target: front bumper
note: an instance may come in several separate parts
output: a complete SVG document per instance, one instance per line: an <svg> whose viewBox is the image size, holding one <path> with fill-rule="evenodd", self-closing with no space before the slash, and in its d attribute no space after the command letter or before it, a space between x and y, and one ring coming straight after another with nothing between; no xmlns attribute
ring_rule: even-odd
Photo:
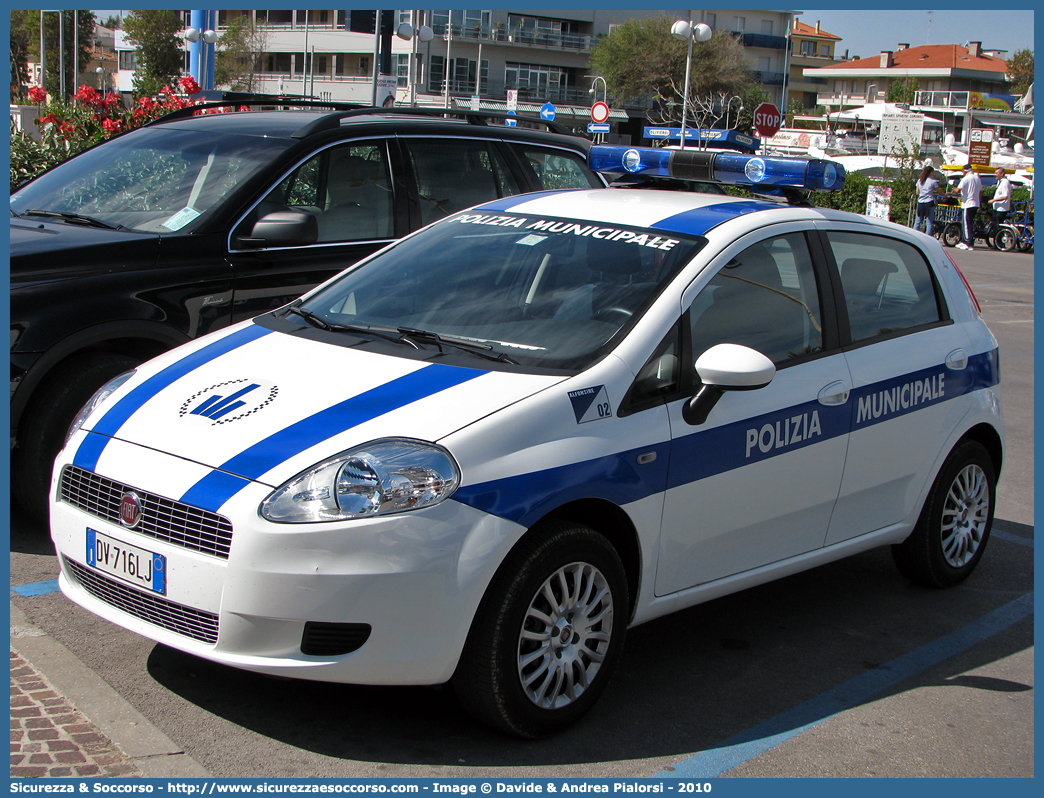
<svg viewBox="0 0 1044 798"><path fill-rule="evenodd" d="M234 529L226 552L189 549L175 536L157 536L132 530L61 499L61 474L67 463L64 453L57 461L52 489L51 528L61 567L60 588L73 601L109 621L168 646L227 665L275 675L358 684L439 684L452 677L478 604L499 563L524 530L517 525L451 500L425 510L343 523L300 525L270 524L256 510L273 488L254 482L220 508ZM198 479L210 469L131 444L112 440L97 471L120 485L161 496L181 495L177 486ZM155 594L87 565L87 529L166 557L166 595ZM301 653L302 640L306 623L368 625L372 628L363 645L352 653L322 656Z"/></svg>

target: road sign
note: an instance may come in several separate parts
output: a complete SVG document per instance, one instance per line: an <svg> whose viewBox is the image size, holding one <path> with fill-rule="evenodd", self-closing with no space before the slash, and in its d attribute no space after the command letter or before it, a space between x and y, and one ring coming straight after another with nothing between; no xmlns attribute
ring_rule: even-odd
<svg viewBox="0 0 1044 798"><path fill-rule="evenodd" d="M587 126L587 131L590 133L610 133L610 124L605 124L589 123Z"/></svg>
<svg viewBox="0 0 1044 798"><path fill-rule="evenodd" d="M973 129L970 131L969 146L969 162L975 166L989 166L991 162L993 137L994 133L993 129L986 128L984 129Z"/></svg>
<svg viewBox="0 0 1044 798"><path fill-rule="evenodd" d="M753 117L753 126L758 135L763 138L769 138L776 134L782 125L782 117L777 107L771 103L766 102L761 104L755 109Z"/></svg>
<svg viewBox="0 0 1044 798"><path fill-rule="evenodd" d="M554 121L556 114L556 110L554 106L551 102L547 102L541 107L540 114L541 118L546 121Z"/></svg>
<svg viewBox="0 0 1044 798"><path fill-rule="evenodd" d="M475 94L477 95L472 95L470 103L471 110L477 111L481 109L481 95Z"/></svg>
<svg viewBox="0 0 1044 798"><path fill-rule="evenodd" d="M605 123L609 117L609 107L605 102L597 101L591 107L591 118L596 123Z"/></svg>
<svg viewBox="0 0 1044 798"><path fill-rule="evenodd" d="M509 89L506 93L506 104L509 111L513 111L517 109L517 90Z"/></svg>
<svg viewBox="0 0 1044 798"><path fill-rule="evenodd" d="M508 110L507 113L509 116L509 118L505 120L505 125L511 127L517 127L517 119L513 118L517 115L516 114L515 110Z"/></svg>

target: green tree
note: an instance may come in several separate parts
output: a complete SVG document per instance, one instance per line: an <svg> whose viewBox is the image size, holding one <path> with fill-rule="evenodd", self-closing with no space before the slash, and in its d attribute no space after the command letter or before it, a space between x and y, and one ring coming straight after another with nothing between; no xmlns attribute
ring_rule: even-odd
<svg viewBox="0 0 1044 798"><path fill-rule="evenodd" d="M268 31L265 27L256 25L246 14L229 18L227 27L218 40L215 60L214 85L227 87L233 90L252 92L256 90L260 82L260 58L267 48Z"/></svg>
<svg viewBox="0 0 1044 798"><path fill-rule="evenodd" d="M134 92L140 96L151 96L156 94L164 87L173 83L181 71L183 58L179 34L183 27L179 13L169 10L133 10L123 19L123 28L128 42L134 45L137 59L137 68L134 79Z"/></svg>
<svg viewBox="0 0 1044 798"><path fill-rule="evenodd" d="M616 103L647 106L664 123L681 121L685 78L687 44L672 37L670 31L674 20L663 13L653 18L630 20L614 28L612 34L599 40L592 48L591 69L606 79L609 93ZM740 94L752 81L743 56L743 49L736 37L726 32L718 32L707 42L694 42L690 81L690 100L697 97L708 98L723 94L727 96Z"/></svg>
<svg viewBox="0 0 1044 798"><path fill-rule="evenodd" d="M46 89L55 96L60 93L63 60L60 56L59 18L64 38L64 55L66 96L71 96L77 89L77 77L85 68L91 56L95 21L93 11L81 10L76 13L76 35L74 35L74 13L68 10L63 12L49 11L44 14L44 43L46 51ZM11 32L25 33L25 50L16 57L40 63L40 22L41 12L37 10L15 10L10 12ZM12 40L12 86L16 77L15 54ZM79 53L74 66L74 42L77 38Z"/></svg>
<svg viewBox="0 0 1044 798"><path fill-rule="evenodd" d="M1034 82L1034 55L1031 49L1020 49L1014 53L1007 63L1007 72L1011 86L1012 93L1023 95Z"/></svg>
<svg viewBox="0 0 1044 798"><path fill-rule="evenodd" d="M12 23L10 30L10 91L12 103L17 103L24 95L29 78L27 65L29 60L28 45L28 33L23 29L19 29Z"/></svg>
<svg viewBox="0 0 1044 798"><path fill-rule="evenodd" d="M116 15L111 15L106 18L100 23L102 27L108 28L114 30L120 29L122 25L122 17L118 14Z"/></svg>
<svg viewBox="0 0 1044 798"><path fill-rule="evenodd" d="M895 103L912 104L915 100L915 95L919 88L919 81L916 77L910 76L893 79L889 86L886 99L890 103Z"/></svg>

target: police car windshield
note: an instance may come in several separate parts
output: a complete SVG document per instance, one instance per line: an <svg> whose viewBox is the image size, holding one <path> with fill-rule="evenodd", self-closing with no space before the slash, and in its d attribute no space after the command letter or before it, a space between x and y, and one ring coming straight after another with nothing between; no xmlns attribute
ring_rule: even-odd
<svg viewBox="0 0 1044 798"><path fill-rule="evenodd" d="M572 370L585 368L615 345L624 330L645 311L666 284L706 241L701 238L575 219L474 212L459 214L414 236L350 272L302 304L328 324L418 329L486 344L523 366Z"/></svg>
<svg viewBox="0 0 1044 798"><path fill-rule="evenodd" d="M206 213L223 201L230 193L289 146L287 141L256 136L217 134L202 131L144 127L80 154L37 178L10 195L11 209L19 215L29 210L85 216L115 228L158 233L190 232Z"/></svg>

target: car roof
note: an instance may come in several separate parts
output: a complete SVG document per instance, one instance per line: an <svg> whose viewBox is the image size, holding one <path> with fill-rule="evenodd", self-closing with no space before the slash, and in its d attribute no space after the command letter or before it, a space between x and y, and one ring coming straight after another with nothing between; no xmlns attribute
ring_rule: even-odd
<svg viewBox="0 0 1044 798"><path fill-rule="evenodd" d="M497 115L464 114L464 118L444 118L442 109L394 109L361 108L344 111L319 111L312 109L248 110L231 113L214 113L188 116L179 114L158 119L149 126L187 130L210 131L218 130L232 134L261 136L301 140L323 133L351 128L376 133L446 133L449 128L457 135L484 137L489 136L526 142L540 142L586 150L591 144L581 137L522 127L508 127L498 123Z"/></svg>

